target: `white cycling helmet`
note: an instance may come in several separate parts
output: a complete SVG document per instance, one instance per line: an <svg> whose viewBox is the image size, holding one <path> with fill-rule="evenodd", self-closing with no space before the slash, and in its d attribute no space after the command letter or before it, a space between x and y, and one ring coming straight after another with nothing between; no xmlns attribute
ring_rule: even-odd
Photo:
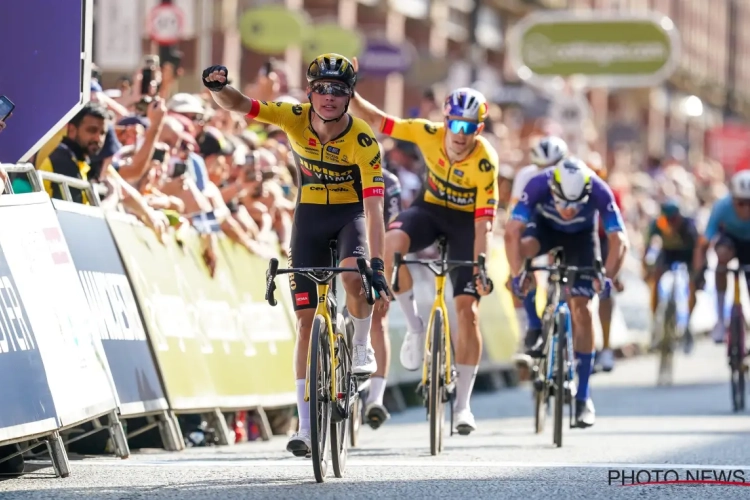
<svg viewBox="0 0 750 500"><path fill-rule="evenodd" d="M566 142L559 138L554 136L549 136L541 139L538 144L531 149L530 158L533 163L541 167L547 167L558 163L568 155L568 148Z"/></svg>
<svg viewBox="0 0 750 500"><path fill-rule="evenodd" d="M488 107L486 99L482 93L473 89L464 87L455 90L448 95L445 101L443 111L444 116L460 117L480 123L484 121L488 114Z"/></svg>
<svg viewBox="0 0 750 500"><path fill-rule="evenodd" d="M750 199L750 170L742 170L733 175L730 182L730 187L731 193L734 198L746 200Z"/></svg>
<svg viewBox="0 0 750 500"><path fill-rule="evenodd" d="M555 167L549 183L552 194L556 199L569 202L584 203L587 201L592 189L592 176L595 175L586 165L581 159L570 157L562 160Z"/></svg>

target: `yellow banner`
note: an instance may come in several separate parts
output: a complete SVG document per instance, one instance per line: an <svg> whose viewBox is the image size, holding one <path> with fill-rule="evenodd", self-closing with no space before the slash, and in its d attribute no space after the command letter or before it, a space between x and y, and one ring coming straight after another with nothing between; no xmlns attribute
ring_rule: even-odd
<svg viewBox="0 0 750 500"><path fill-rule="evenodd" d="M213 408L241 408L267 404L288 404L294 402L293 379L291 372L293 337L288 314L281 306L272 311L263 301L264 279L264 265L220 240L215 275L211 277L201 255L202 249L199 236L191 229L180 231L179 240L173 235L166 236L164 244L159 243L150 230L117 214L108 215L108 220L137 297L164 380L171 407L177 410L189 410Z"/></svg>

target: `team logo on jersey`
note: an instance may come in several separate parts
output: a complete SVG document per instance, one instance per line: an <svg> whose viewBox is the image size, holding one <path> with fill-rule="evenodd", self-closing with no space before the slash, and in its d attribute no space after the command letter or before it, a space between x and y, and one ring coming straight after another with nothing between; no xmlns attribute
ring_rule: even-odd
<svg viewBox="0 0 750 500"><path fill-rule="evenodd" d="M337 155L340 153L340 149L334 147L329 145L326 149L329 153L333 153L331 154Z"/></svg>
<svg viewBox="0 0 750 500"><path fill-rule="evenodd" d="M373 182L375 182L379 183L384 182L384 178L379 176L373 178Z"/></svg>
<svg viewBox="0 0 750 500"><path fill-rule="evenodd" d="M479 163L479 170L482 172L488 172L494 168L493 164L488 160L486 159L482 159Z"/></svg>
<svg viewBox="0 0 750 500"><path fill-rule="evenodd" d="M308 145L312 147L316 147L317 146L317 142L315 138L310 138L308 141Z"/></svg>
<svg viewBox="0 0 750 500"><path fill-rule="evenodd" d="M465 173L461 170L453 170L454 174L456 177L463 178L464 174Z"/></svg>

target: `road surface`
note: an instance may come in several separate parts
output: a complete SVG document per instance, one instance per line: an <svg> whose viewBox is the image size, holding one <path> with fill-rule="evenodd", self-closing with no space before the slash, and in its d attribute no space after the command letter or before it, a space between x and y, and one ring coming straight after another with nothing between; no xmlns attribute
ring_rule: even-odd
<svg viewBox="0 0 750 500"><path fill-rule="evenodd" d="M553 448L550 421L543 436L532 434L532 402L528 385L489 394L478 394L471 402L480 427L473 435L448 437L443 455L429 457L427 424L422 410L413 409L398 415L379 430L362 429L361 448L351 452L346 478L315 484L309 460L293 458L284 451L285 439L278 438L266 443L249 443L231 447L191 449L181 453L141 452L124 461L106 457L71 460L72 475L64 480L41 474L52 471L48 466L29 476L0 481L0 496L3 500L30 499L83 500L190 499L347 498L454 498L488 499L509 498L696 498L737 498L750 493L750 488L716 485L669 485L622 487L617 480L610 486L608 478L619 470L672 469L684 480L688 470L707 469L706 478L722 469L728 474L742 475L750 486L750 417L731 414L727 371L723 349L704 341L698 344L692 358L678 357L674 387L655 388L656 360L648 356L620 362L611 374L596 374L592 382L599 417L595 427L585 430L565 430L563 449Z"/></svg>

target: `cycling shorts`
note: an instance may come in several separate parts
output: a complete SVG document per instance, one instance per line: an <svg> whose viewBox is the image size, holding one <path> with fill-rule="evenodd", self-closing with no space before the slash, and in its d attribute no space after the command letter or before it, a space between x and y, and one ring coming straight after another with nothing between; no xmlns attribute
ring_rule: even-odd
<svg viewBox="0 0 750 500"><path fill-rule="evenodd" d="M546 254L555 247L562 247L564 251L566 264L573 266L588 267L592 266L597 259L601 259L599 238L596 226L574 233L567 233L554 229L545 218L537 213L526 227L522 236L536 239L540 245L538 256ZM574 297L580 296L592 298L595 294L592 277L590 274L578 274L569 294Z"/></svg>
<svg viewBox="0 0 750 500"><path fill-rule="evenodd" d="M447 256L449 260L474 260L474 213L465 213L439 206L427 207L419 203L415 203L396 217L388 226L389 231L398 229L404 231L410 238L409 253L417 252L431 246L441 236L446 237L447 247ZM470 295L479 300L473 278L474 272L472 267L460 267L452 270L450 274L454 297L461 295Z"/></svg>
<svg viewBox="0 0 750 500"><path fill-rule="evenodd" d="M731 248L735 256L738 260L740 266L750 265L750 240L742 240L726 232L721 232L718 237L715 244L715 248L721 246Z"/></svg>
<svg viewBox="0 0 750 500"><path fill-rule="evenodd" d="M337 205L334 210L325 205L299 204L296 210L293 222L289 261L289 266L297 268L316 267L330 267L339 264L331 261L330 241L337 241L337 251L339 262L348 257L368 257L365 217L362 204L347 205ZM295 311L317 307L317 284L305 276L294 273L289 275L289 282Z"/></svg>
<svg viewBox="0 0 750 500"><path fill-rule="evenodd" d="M657 258L657 267L663 270L670 270L674 264L684 263L688 266L688 270L692 273L693 267L692 263L693 261L693 250L689 249L677 249L679 250L662 249Z"/></svg>

